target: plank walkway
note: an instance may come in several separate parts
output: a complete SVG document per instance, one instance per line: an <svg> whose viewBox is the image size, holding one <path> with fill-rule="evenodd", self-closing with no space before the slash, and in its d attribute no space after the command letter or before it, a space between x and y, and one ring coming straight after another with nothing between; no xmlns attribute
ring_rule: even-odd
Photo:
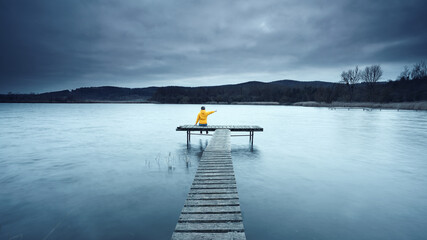
<svg viewBox="0 0 427 240"><path fill-rule="evenodd" d="M217 129L214 134L203 154L188 196L183 208L174 232L172 236L172 240L207 239L230 239L241 240L246 239L241 212L236 183L231 156L230 133L230 129Z"/></svg>

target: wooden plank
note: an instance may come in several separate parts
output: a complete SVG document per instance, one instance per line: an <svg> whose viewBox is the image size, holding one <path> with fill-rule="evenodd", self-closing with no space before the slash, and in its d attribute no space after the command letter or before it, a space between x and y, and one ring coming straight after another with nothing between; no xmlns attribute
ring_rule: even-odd
<svg viewBox="0 0 427 240"><path fill-rule="evenodd" d="M189 200L200 200L207 199L205 200L211 199L209 200L218 199L223 199L221 200L228 199L238 199L238 194L236 193L228 193L226 194L196 194L188 195L187 198Z"/></svg>
<svg viewBox="0 0 427 240"><path fill-rule="evenodd" d="M203 157L202 161L201 159L200 162L201 163L221 163L219 162L228 163L232 163L231 157L223 158L215 158Z"/></svg>
<svg viewBox="0 0 427 240"><path fill-rule="evenodd" d="M221 177L225 178L234 177L234 172L230 171L226 172L223 171L219 172L212 172L202 171L195 174L197 174L196 176L198 180L198 178L215 177Z"/></svg>
<svg viewBox="0 0 427 240"><path fill-rule="evenodd" d="M234 179L234 174L230 173L229 174L215 173L210 174L204 173L202 173L197 175L196 174L195 178L200 179L212 178L212 179L216 178L217 179Z"/></svg>
<svg viewBox="0 0 427 240"><path fill-rule="evenodd" d="M204 207L190 207L184 206L182 210L182 213L201 213L199 214L206 213L230 213L236 213L241 212L240 207L241 206L224 206Z"/></svg>
<svg viewBox="0 0 427 240"><path fill-rule="evenodd" d="M231 161L230 163L224 162L213 163L209 162L211 163L199 163L199 168L210 168L208 167L217 168L233 168L233 164L232 166Z"/></svg>
<svg viewBox="0 0 427 240"><path fill-rule="evenodd" d="M237 193L237 189L190 189L189 195L190 194L224 194L233 193Z"/></svg>
<svg viewBox="0 0 427 240"><path fill-rule="evenodd" d="M184 205L185 206L206 206L237 206L239 205L239 201L238 199L234 199L222 200L221 199L217 200L212 200L206 199L208 200L187 200Z"/></svg>
<svg viewBox="0 0 427 240"><path fill-rule="evenodd" d="M225 174L218 173L214 173L208 174L210 173L197 172L196 170L196 173L195 178L199 178L200 177L204 178L215 177L220 177L225 175L229 177L234 177L234 172L224 173Z"/></svg>
<svg viewBox="0 0 427 240"><path fill-rule="evenodd" d="M225 154L220 154L212 152L207 152L202 155L202 157L201 161L216 160L214 161L223 160L231 160L231 155Z"/></svg>
<svg viewBox="0 0 427 240"><path fill-rule="evenodd" d="M203 168L197 170L197 172L205 172L203 171L211 172L216 171L220 172L220 171L224 172L228 172L229 171L234 172L234 169L231 167L213 167L205 168L201 167Z"/></svg>
<svg viewBox="0 0 427 240"><path fill-rule="evenodd" d="M200 185L217 184L236 184L236 180L198 180L194 180L193 183L193 185Z"/></svg>
<svg viewBox="0 0 427 240"><path fill-rule="evenodd" d="M202 155L202 157L201 161L207 161L212 160L216 161L221 160L232 160L231 155L221 154L215 154L214 152L210 152Z"/></svg>
<svg viewBox="0 0 427 240"><path fill-rule="evenodd" d="M232 170L228 171L222 170L211 170L205 171L201 170L196 172L197 176L199 176L199 177L203 175L205 176L208 175L212 176L213 174L219 174L221 176L234 176L234 171ZM216 176L218 175L214 175Z"/></svg>
<svg viewBox="0 0 427 240"><path fill-rule="evenodd" d="M200 162L205 161L207 162L212 161L216 162L221 161L232 161L232 160L231 156L223 155L218 155L214 153L216 152L210 152L205 155L202 155L202 160L201 158Z"/></svg>
<svg viewBox="0 0 427 240"><path fill-rule="evenodd" d="M205 173L233 173L234 176L234 170L232 169L201 169L196 172L196 174Z"/></svg>
<svg viewBox="0 0 427 240"><path fill-rule="evenodd" d="M227 172L221 173L222 172L218 173L200 173L196 172L196 176L206 176L204 177L209 176L223 176L225 175L230 176L228 175L234 176L234 172L233 171L228 173Z"/></svg>
<svg viewBox="0 0 427 240"><path fill-rule="evenodd" d="M236 189L237 187L237 185L235 184L207 184L203 185L199 184L194 185L194 183L191 187L191 189L224 189Z"/></svg>
<svg viewBox="0 0 427 240"><path fill-rule="evenodd" d="M215 179L231 179L233 178L234 180L234 174L230 173L229 174L223 173L225 174L219 173L214 173L210 174L206 173L201 173L197 175L196 174L195 178L200 179L204 179L208 178Z"/></svg>
<svg viewBox="0 0 427 240"><path fill-rule="evenodd" d="M195 181L201 181L218 180L235 180L235 177L233 176L196 176L194 180Z"/></svg>
<svg viewBox="0 0 427 240"><path fill-rule="evenodd" d="M211 158L220 159L227 158L231 160L231 155L222 153L206 152L205 151L202 155L203 157L202 161L203 160Z"/></svg>
<svg viewBox="0 0 427 240"><path fill-rule="evenodd" d="M176 227L175 231L178 232L229 232L233 231L238 232L243 232L244 230L243 223L241 222L216 223L197 223L179 222Z"/></svg>
<svg viewBox="0 0 427 240"><path fill-rule="evenodd" d="M228 163L200 163L198 167L201 168L233 168L233 165Z"/></svg>
<svg viewBox="0 0 427 240"><path fill-rule="evenodd" d="M209 165L232 165L232 163L231 159L224 160L220 160L216 159L218 160L212 160L200 161L199 165L206 165L204 164Z"/></svg>
<svg viewBox="0 0 427 240"><path fill-rule="evenodd" d="M204 162L199 164L199 168L207 168L211 167L220 168L233 168L233 166L231 162L232 161L228 162L221 161L221 162L214 163L210 162L208 163Z"/></svg>
<svg viewBox="0 0 427 240"><path fill-rule="evenodd" d="M196 185L218 185L219 188L220 186L225 187L231 185L236 185L235 179L230 179L220 180L220 182L214 180L208 179L210 180L204 180L196 179L193 182L192 186L194 187Z"/></svg>
<svg viewBox="0 0 427 240"><path fill-rule="evenodd" d="M178 232L174 232L173 237L172 235L172 240L212 240L216 239L227 240L245 240L246 238L244 233L242 232L237 232L217 233L192 233Z"/></svg>
<svg viewBox="0 0 427 240"><path fill-rule="evenodd" d="M209 152L204 152L206 153L202 154L202 158L201 161L206 160L213 159L218 160L218 159L222 160L224 159L231 160L231 155L221 153Z"/></svg>
<svg viewBox="0 0 427 240"><path fill-rule="evenodd" d="M214 161L212 162L227 161L225 162L229 161L233 161L232 160L231 156L224 155L220 156L213 154L211 155L202 156L202 158L200 162L209 162Z"/></svg>
<svg viewBox="0 0 427 240"><path fill-rule="evenodd" d="M227 168L231 168L233 167L232 162L228 160L228 161L209 162L201 162L199 163L199 167L214 167L218 168L219 167Z"/></svg>
<svg viewBox="0 0 427 240"><path fill-rule="evenodd" d="M231 169L226 169L222 168L218 169L214 169L210 168L211 169L201 169L196 172L196 174L203 173L233 173L234 175L234 171L231 167Z"/></svg>
<svg viewBox="0 0 427 240"><path fill-rule="evenodd" d="M199 165L198 170L221 170L221 169L225 170L229 170L229 169L233 170L233 166L231 165L216 164L212 164L206 165L202 164L204 165Z"/></svg>
<svg viewBox="0 0 427 240"><path fill-rule="evenodd" d="M217 159L213 159L211 160L201 161L200 160L199 165L232 165L232 160L230 159L222 159L224 160Z"/></svg>
<svg viewBox="0 0 427 240"><path fill-rule="evenodd" d="M211 168L209 167L216 168L233 168L233 165L230 163L226 163L222 162L220 163L200 163L198 167L199 168Z"/></svg>
<svg viewBox="0 0 427 240"><path fill-rule="evenodd" d="M232 165L232 161L231 158L229 159L212 159L204 161L200 161L199 164L200 165L205 165L203 164L210 165L208 164L215 165Z"/></svg>
<svg viewBox="0 0 427 240"><path fill-rule="evenodd" d="M243 219L241 215L241 214L222 213L224 214L181 214L178 221L227 221L242 221Z"/></svg>
<svg viewBox="0 0 427 240"><path fill-rule="evenodd" d="M207 170L222 169L226 170L229 169L234 169L232 165L214 164L216 165L212 164L208 164L210 165L199 165L199 169Z"/></svg>

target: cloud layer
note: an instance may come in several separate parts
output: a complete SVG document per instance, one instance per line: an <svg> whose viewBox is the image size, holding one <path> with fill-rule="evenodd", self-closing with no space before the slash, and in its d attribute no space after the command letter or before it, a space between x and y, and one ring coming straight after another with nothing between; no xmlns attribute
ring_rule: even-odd
<svg viewBox="0 0 427 240"><path fill-rule="evenodd" d="M427 18L426 14L427 2L420 0L394 1L358 1L322 0L300 1L295 0L259 1L255 0L235 1L222 0L216 1L65 1L29 1L1 1L0 6L0 26L2 30L0 41L0 92L36 92L87 86L113 85L134 87L174 85L199 86L241 82L250 80L269 81L287 78L306 80L338 81L340 72L356 65L382 64L386 78L395 78L405 65L427 58Z"/></svg>

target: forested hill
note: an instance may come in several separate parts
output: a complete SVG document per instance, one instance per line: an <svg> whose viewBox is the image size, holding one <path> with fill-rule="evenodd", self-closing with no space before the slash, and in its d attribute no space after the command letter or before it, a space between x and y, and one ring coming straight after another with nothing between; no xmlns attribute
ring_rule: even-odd
<svg viewBox="0 0 427 240"><path fill-rule="evenodd" d="M254 81L231 85L227 85L204 87L195 87L191 88L187 87L165 87L159 88L153 96L151 100L164 103L204 103L208 102L212 103L217 102L223 103L244 102L278 102L285 103L302 101L299 99L306 99L307 97L297 95L301 94L306 95L314 89L318 89L318 91L332 91L336 85L335 83L315 81L308 82L289 80L283 80L266 83Z"/></svg>
<svg viewBox="0 0 427 240"><path fill-rule="evenodd" d="M70 91L68 90L38 94L0 94L0 102L35 102L58 103L101 102L148 102L171 103L223 103L246 102L276 102L286 104L305 101L330 102L335 101L368 102L400 102L423 101L427 100L427 79L422 79L381 82L369 85L362 83L351 85L317 81L303 81L285 80L270 82L247 82L239 84L202 87L180 87L176 86L164 87L134 88L106 87L98 87L80 88Z"/></svg>
<svg viewBox="0 0 427 240"><path fill-rule="evenodd" d="M37 94L6 94L0 95L0 102L30 102L53 103L67 103L90 102L145 102L149 101L156 91L158 87L140 88L126 88L106 86L104 87L91 87L79 88L71 91L67 90Z"/></svg>
<svg viewBox="0 0 427 240"><path fill-rule="evenodd" d="M318 81L308 82L285 80L267 83L259 82L250 82L233 85L206 87L197 87L193 88L183 87L163 87L158 89L151 99L154 101L165 103L202 103L217 102L222 103L245 102L276 102L286 104L307 101L327 102L328 103L334 101L353 102L406 102L427 100L427 79L417 79L415 80L404 80L384 82L380 82L369 85L362 83L351 85Z"/></svg>

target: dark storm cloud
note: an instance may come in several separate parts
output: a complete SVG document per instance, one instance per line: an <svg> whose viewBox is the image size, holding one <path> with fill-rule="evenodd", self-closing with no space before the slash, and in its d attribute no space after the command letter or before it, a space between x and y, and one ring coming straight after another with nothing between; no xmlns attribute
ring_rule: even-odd
<svg viewBox="0 0 427 240"><path fill-rule="evenodd" d="M352 66L379 63L387 70L398 67L388 72L387 78L394 78L403 65L426 59L427 53L426 15L427 3L421 0L393 1L318 1L254 1L83 1L18 1L7 0L0 3L0 25L1 29L0 48L0 92L15 91L39 91L87 86L107 85L128 86L132 87L154 85L211 85L252 80L266 81L286 78L337 81L341 71Z"/></svg>

